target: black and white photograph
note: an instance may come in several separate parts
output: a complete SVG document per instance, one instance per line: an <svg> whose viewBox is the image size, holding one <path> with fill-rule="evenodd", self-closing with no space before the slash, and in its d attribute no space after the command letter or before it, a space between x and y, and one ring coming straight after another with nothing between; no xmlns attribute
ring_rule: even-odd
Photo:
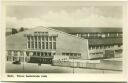
<svg viewBox="0 0 128 83"><path fill-rule="evenodd" d="M6 38L5 71L7 73L58 73L62 74L66 73L71 74L80 73L85 74L87 73L92 74L96 73L101 74L113 74L122 73L123 71L122 65L123 61L123 21L122 23L123 17L123 7L119 5L90 5L83 1L60 1L62 2L57 1L51 2L53 1L42 1L34 2L30 5L25 5L26 2L21 1L17 4L6 5L5 11L6 13L6 29L5 34ZM24 5L21 5L22 2Z"/></svg>

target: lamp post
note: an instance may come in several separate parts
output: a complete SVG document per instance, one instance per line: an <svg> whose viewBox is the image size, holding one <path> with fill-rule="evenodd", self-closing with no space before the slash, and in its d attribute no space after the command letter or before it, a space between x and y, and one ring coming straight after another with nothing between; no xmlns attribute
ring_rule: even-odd
<svg viewBox="0 0 128 83"><path fill-rule="evenodd" d="M74 70L74 54L72 54L73 58L73 75L75 73ZM69 57L71 53L72 52L70 52Z"/></svg>
<svg viewBox="0 0 128 83"><path fill-rule="evenodd" d="M27 52L23 51L24 55L23 53L23 73L24 71L24 67L25 59L26 53Z"/></svg>
<svg viewBox="0 0 128 83"><path fill-rule="evenodd" d="M73 57L73 75L74 73L74 55Z"/></svg>
<svg viewBox="0 0 128 83"><path fill-rule="evenodd" d="M24 53L23 55L23 73L24 71Z"/></svg>
<svg viewBox="0 0 128 83"><path fill-rule="evenodd" d="M52 60L53 60L55 55L56 51L51 51L51 56ZM53 66L53 61L52 62L51 60L51 62Z"/></svg>

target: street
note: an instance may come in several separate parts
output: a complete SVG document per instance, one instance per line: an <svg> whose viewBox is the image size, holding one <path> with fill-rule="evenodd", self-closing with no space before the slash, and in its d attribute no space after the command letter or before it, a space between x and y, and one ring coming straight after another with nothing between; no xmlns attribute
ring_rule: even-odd
<svg viewBox="0 0 128 83"><path fill-rule="evenodd" d="M7 62L6 65L6 73L121 73L121 71L115 71L107 70L93 69L78 68L67 67L53 66L49 64L42 64L39 66L38 64L34 63L26 63L16 64L12 64L12 62Z"/></svg>

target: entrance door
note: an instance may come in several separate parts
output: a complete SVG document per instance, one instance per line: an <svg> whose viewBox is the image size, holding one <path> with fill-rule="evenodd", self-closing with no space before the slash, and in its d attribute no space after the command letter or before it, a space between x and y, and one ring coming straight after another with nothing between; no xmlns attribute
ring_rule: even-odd
<svg viewBox="0 0 128 83"><path fill-rule="evenodd" d="M41 63L44 64L52 64L52 59L51 52L44 52L44 54L43 52L44 56L41 56Z"/></svg>
<svg viewBox="0 0 128 83"><path fill-rule="evenodd" d="M52 64L52 58L41 58L42 65L43 64Z"/></svg>
<svg viewBox="0 0 128 83"><path fill-rule="evenodd" d="M31 56L30 58L30 62L33 63L47 64L52 64L52 60L53 58L51 53L49 52L34 52L34 56Z"/></svg>

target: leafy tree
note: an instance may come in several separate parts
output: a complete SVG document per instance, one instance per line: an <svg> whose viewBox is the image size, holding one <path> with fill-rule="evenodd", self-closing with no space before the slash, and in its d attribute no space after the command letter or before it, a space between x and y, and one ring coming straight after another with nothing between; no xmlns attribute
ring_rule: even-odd
<svg viewBox="0 0 128 83"><path fill-rule="evenodd" d="M19 31L20 32L24 31L24 27L21 27Z"/></svg>
<svg viewBox="0 0 128 83"><path fill-rule="evenodd" d="M12 29L12 34L16 34L18 32L17 29L13 28Z"/></svg>

